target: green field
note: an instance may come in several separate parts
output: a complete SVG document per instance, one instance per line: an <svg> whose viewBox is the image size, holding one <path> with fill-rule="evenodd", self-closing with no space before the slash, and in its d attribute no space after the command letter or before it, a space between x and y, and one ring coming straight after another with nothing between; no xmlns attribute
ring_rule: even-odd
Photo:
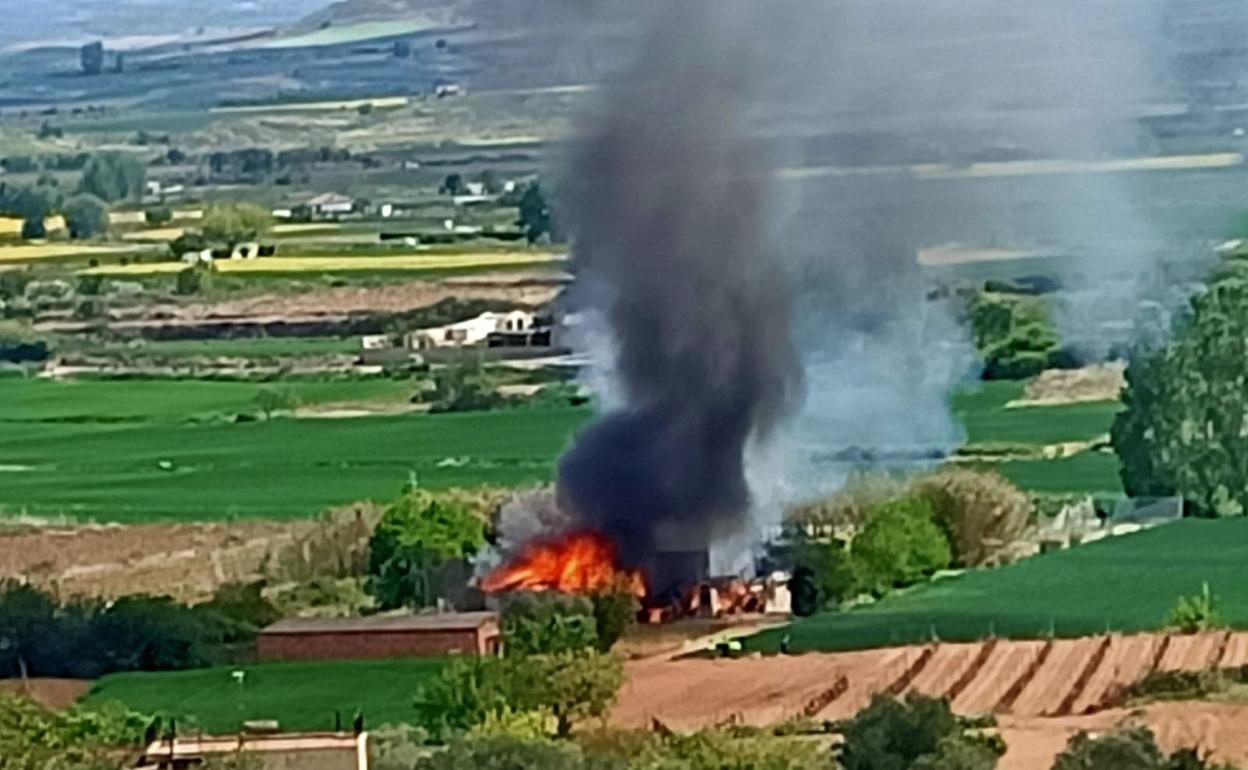
<svg viewBox="0 0 1248 770"><path fill-rule="evenodd" d="M83 701L88 704L117 701L141 713L177 718L187 732L195 727L214 734L236 733L243 721L276 719L283 731L327 731L335 727L335 710L341 714L344 725L349 726L357 710L362 711L368 728L412 720L416 691L440 670L442 662L436 658L380 661L350 661L248 665L163 673L130 673L110 675L100 680ZM233 671L246 672L241 686L233 675Z"/></svg>
<svg viewBox="0 0 1248 770"><path fill-rule="evenodd" d="M1109 433L1114 417L1123 408L1118 401L1093 402L1041 407L1008 407L1009 403L1023 396L1025 384L1021 382L997 381L980 383L973 389L957 394L953 400L955 414L965 429L967 448L973 456L977 447L1011 446L1038 450L1046 446L1070 442L1087 442ZM1122 493L1117 457L1110 452L1090 451L1059 460L1030 459L1002 462L997 466L1005 476L1030 492L1049 494L1067 494Z"/></svg>
<svg viewBox="0 0 1248 770"><path fill-rule="evenodd" d="M0 387L0 512L50 517L65 516L104 521L209 520L238 516L284 518L313 515L326 507L363 499L390 500L413 475L426 487L497 485L511 486L551 480L556 458L590 412L576 409L545 411L526 409L432 416L409 415L319 419L278 418L268 421L233 423L233 414L256 412L252 402L260 384L146 380L61 383L3 378ZM346 403L406 399L412 384L387 380L282 383L308 403Z"/></svg>
<svg viewBox="0 0 1248 770"><path fill-rule="evenodd" d="M950 641L978 640L994 635L1016 638L1071 637L1114 631L1138 631L1160 629L1178 597L1197 594L1207 580L1225 620L1237 627L1248 627L1248 581L1244 581L1244 566L1248 561L1248 518L1216 520L1186 520L1155 529L1032 558L1004 568L971 572L918 587L865 608L842 613L826 613L800 620L787 629L766 632L747 641L747 649L774 651L787 633L794 651L858 649L924 641L934 637Z"/></svg>
<svg viewBox="0 0 1248 770"><path fill-rule="evenodd" d="M255 359L289 357L356 354L361 349L358 338L340 338L328 337L310 338L262 337L250 338L148 342L136 347L128 345L109 345L91 349L92 354L176 359L199 357L219 357Z"/></svg>

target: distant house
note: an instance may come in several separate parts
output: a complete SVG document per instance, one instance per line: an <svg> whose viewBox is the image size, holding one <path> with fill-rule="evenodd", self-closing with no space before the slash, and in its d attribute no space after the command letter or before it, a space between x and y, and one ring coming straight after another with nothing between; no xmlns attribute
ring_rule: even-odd
<svg viewBox="0 0 1248 770"><path fill-rule="evenodd" d="M236 244L230 256L231 260L249 260L258 258L260 256L261 248L259 243L252 242Z"/></svg>
<svg viewBox="0 0 1248 770"><path fill-rule="evenodd" d="M438 99L461 95L463 91L462 87L458 84L454 83L438 84L433 92Z"/></svg>
<svg viewBox="0 0 1248 770"><path fill-rule="evenodd" d="M206 264L211 264L214 260L213 249L204 249L206 250L187 252L181 255L181 262L189 265Z"/></svg>
<svg viewBox="0 0 1248 770"><path fill-rule="evenodd" d="M500 652L501 638L497 615L491 611L338 619L294 619L284 620L263 629L257 640L257 654L261 661L366 659L406 657L438 657L454 653L476 655L496 655Z"/></svg>
<svg viewBox="0 0 1248 770"><path fill-rule="evenodd" d="M442 326L418 330L408 335L407 344L409 348L420 350L453 347L468 347L486 343L492 334L501 333L523 333L533 328L535 324L535 317L532 313L521 310L515 310L505 313L487 312L468 320Z"/></svg>
<svg viewBox="0 0 1248 770"><path fill-rule="evenodd" d="M353 213L355 209L355 201L350 197L334 193L327 193L312 198L307 204L314 218L327 219L335 218Z"/></svg>

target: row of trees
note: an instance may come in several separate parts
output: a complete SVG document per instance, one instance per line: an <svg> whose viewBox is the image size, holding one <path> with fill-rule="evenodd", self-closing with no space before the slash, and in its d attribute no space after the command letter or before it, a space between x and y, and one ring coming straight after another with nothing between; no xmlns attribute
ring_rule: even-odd
<svg viewBox="0 0 1248 770"><path fill-rule="evenodd" d="M835 606L863 595L879 597L895 589L921 581L937 571L952 566L974 568L1006 557L1010 548L1026 535L1035 510L1029 497L994 470L946 469L910 479L881 475L857 476L829 500L795 510L791 515L792 551L776 553L776 558L794 569L794 611L806 615L821 607Z"/></svg>
<svg viewBox="0 0 1248 770"><path fill-rule="evenodd" d="M63 212L71 238L89 238L104 234L108 226L108 204L139 199L144 189L146 174L143 164L134 156L122 153L101 153L90 157L84 166L81 180L76 192L68 195L50 175L43 175L34 185L18 186L0 183L0 213L23 218L22 237L30 239L47 237L45 221L55 212Z"/></svg>
<svg viewBox="0 0 1248 770"><path fill-rule="evenodd" d="M0 678L63 677L92 679L111 672L177 670L221 662L227 655L226 645L248 641L264 626L278 618L276 608L262 597L259 585L228 584L222 587L212 601L191 608L166 597L140 596L125 597L112 602L83 598L63 600L32 586L10 581L0 582Z"/></svg>

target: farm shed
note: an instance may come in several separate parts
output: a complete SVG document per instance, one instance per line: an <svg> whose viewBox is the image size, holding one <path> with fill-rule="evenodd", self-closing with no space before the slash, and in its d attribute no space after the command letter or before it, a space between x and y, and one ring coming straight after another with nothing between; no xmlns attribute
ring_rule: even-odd
<svg viewBox="0 0 1248 770"><path fill-rule="evenodd" d="M434 657L454 653L486 655L499 652L500 637L497 615L491 612L474 612L339 619L293 619L281 621L264 629L258 637L257 650L260 661L371 659L407 657Z"/></svg>

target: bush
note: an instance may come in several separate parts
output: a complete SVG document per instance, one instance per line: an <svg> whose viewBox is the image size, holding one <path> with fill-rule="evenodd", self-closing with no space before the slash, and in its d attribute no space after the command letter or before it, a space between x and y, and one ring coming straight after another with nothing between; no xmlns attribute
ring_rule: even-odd
<svg viewBox="0 0 1248 770"><path fill-rule="evenodd" d="M1226 627L1216 608L1216 599L1211 593L1208 583L1202 584L1202 593L1189 597L1180 597L1166 622L1166 627L1173 629L1185 634L1194 634Z"/></svg>
<svg viewBox="0 0 1248 770"><path fill-rule="evenodd" d="M861 590L880 596L897 587L913 583L949 566L952 559L949 540L934 520L930 504L926 500L911 497L895 501L882 506L851 544L852 566L855 578Z"/></svg>
<svg viewBox="0 0 1248 770"><path fill-rule="evenodd" d="M194 266L179 271L175 280L174 293L180 296L191 296L200 294L210 289L212 284L213 269Z"/></svg>
<svg viewBox="0 0 1248 770"><path fill-rule="evenodd" d="M619 585L609 589L600 591L590 596L598 639L597 650L608 653L630 628L636 624L641 605L630 585Z"/></svg>
<svg viewBox="0 0 1248 770"><path fill-rule="evenodd" d="M991 562L999 553L1024 537L1034 514L1034 507L1030 498L996 471L981 471L955 468L942 470L921 478L913 486L914 493L926 500L930 506L935 520L945 532L952 546L955 564L972 567Z"/></svg>
<svg viewBox="0 0 1248 770"><path fill-rule="evenodd" d="M282 617L281 611L263 595L264 582L229 582L218 587L210 601L196 606L196 610L214 617L230 627L229 642L252 638L263 628L274 623Z"/></svg>
<svg viewBox="0 0 1248 770"><path fill-rule="evenodd" d="M210 243L227 245L231 249L238 244L256 240L268 232L272 225L272 217L269 211L257 205L244 203L214 205L206 212L201 225L202 234Z"/></svg>
<svg viewBox="0 0 1248 770"><path fill-rule="evenodd" d="M383 609L432 606L436 598L447 589L444 568L455 562L461 562L474 554L485 543L485 528L488 514L476 508L462 496L452 492L435 495L418 489L409 489L399 500L387 509L369 541L369 588Z"/></svg>
<svg viewBox="0 0 1248 770"><path fill-rule="evenodd" d="M578 652L597 647L599 641L593 604L588 598L551 592L524 592L508 596L502 607L501 620L504 648L508 655L528 655Z"/></svg>
<svg viewBox="0 0 1248 770"><path fill-rule="evenodd" d="M466 738L452 743L446 750L421 759L416 765L416 770L581 770L583 764L581 752L575 745L547 740L494 735Z"/></svg>
<svg viewBox="0 0 1248 770"><path fill-rule="evenodd" d="M794 578L798 579L799 572L808 585L799 584L801 590L793 589L794 612L801 615L813 614L817 609L831 607L853 598L859 593L861 586L851 557L844 544L836 540L819 540L803 538L798 541L794 556Z"/></svg>
<svg viewBox="0 0 1248 770"><path fill-rule="evenodd" d="M146 222L150 225L164 225L172 222L174 214L172 208L165 206L155 206L147 209L145 214Z"/></svg>
<svg viewBox="0 0 1248 770"><path fill-rule="evenodd" d="M1001 747L981 737L971 736L951 711L947 700L911 694L903 701L881 695L875 696L869 705L845 725L842 731L844 741L839 762L843 770L895 770L899 768L917 768L949 770L990 770L996 766Z"/></svg>
<svg viewBox="0 0 1248 770"><path fill-rule="evenodd" d="M1085 732L1072 737L1066 748L1055 760L1052 770L1210 770L1221 767L1230 770L1230 766L1216 765L1190 749L1181 749L1168 756L1164 755L1158 747L1153 733L1146 727L1131 727L1117 730L1095 738Z"/></svg>
<svg viewBox="0 0 1248 770"><path fill-rule="evenodd" d="M798 507L789 513L790 521L801 527L830 533L834 530L843 530L851 535L861 530L879 507L906 494L906 484L904 480L892 474L873 472L852 474L838 491L826 500Z"/></svg>
<svg viewBox="0 0 1248 770"><path fill-rule="evenodd" d="M81 191L108 202L140 199L145 191L146 169L143 163L136 155L117 152L106 152L92 156L85 165L81 185Z"/></svg>
<svg viewBox="0 0 1248 770"><path fill-rule="evenodd" d="M118 706L104 706L90 711L76 706L64 712L56 712L41 706L26 698L0 690L0 768L7 770L115 770L119 767L118 752L139 747L153 720Z"/></svg>
<svg viewBox="0 0 1248 770"><path fill-rule="evenodd" d="M68 200L65 205L64 214L71 238L78 239L85 239L99 236L105 234L108 229L108 210L104 201L92 194L81 194Z"/></svg>

